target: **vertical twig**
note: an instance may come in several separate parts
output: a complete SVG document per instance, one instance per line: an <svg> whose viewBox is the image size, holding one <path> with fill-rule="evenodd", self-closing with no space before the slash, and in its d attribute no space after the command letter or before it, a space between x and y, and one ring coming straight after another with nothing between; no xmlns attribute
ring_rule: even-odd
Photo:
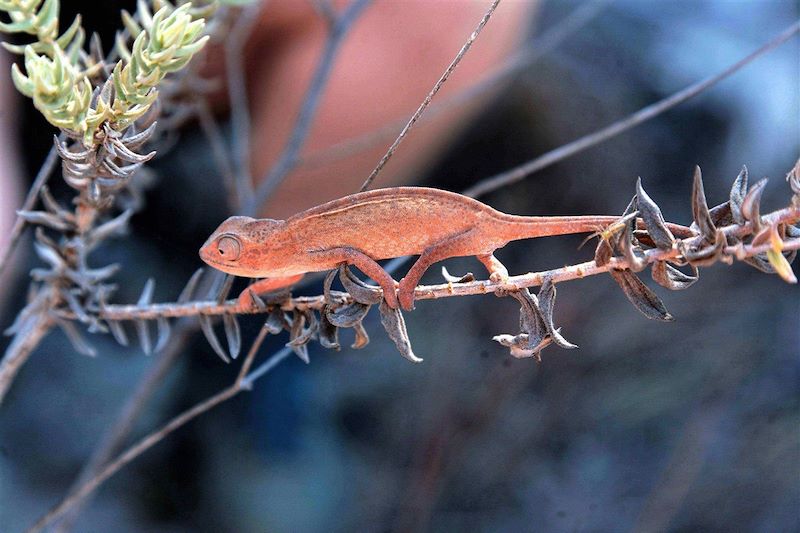
<svg viewBox="0 0 800 533"><path fill-rule="evenodd" d="M39 343L52 327L52 322L46 312L38 312L29 318L30 322L19 334L15 335L12 341L8 347L0 364L0 402L1 404L17 374Z"/></svg>
<svg viewBox="0 0 800 533"><path fill-rule="evenodd" d="M346 36L364 9L370 4L372 0L353 0L341 15L337 16L334 24L329 27L329 34L320 60L314 73L293 129L281 155L256 190L246 205L245 214L254 215L260 207L298 162L300 151L305 143L317 112L323 91L327 84L340 48Z"/></svg>
<svg viewBox="0 0 800 533"><path fill-rule="evenodd" d="M81 485L37 521L27 532L31 533L41 531L91 494L96 488L122 468L173 432L199 416L236 395L243 390L248 390L253 381L246 380L246 373L249 369L260 347L269 332L265 324L260 330L250 349L234 383L213 396L178 415L156 431L152 432L138 441L96 473L96 475ZM284 355L278 354L271 359L281 359L287 357L292 351L286 348Z"/></svg>
<svg viewBox="0 0 800 533"><path fill-rule="evenodd" d="M489 20L499 4L500 0L494 0L472 33L436 83L415 112L403 129L374 169L364 182L359 190L361 192L366 190L374 180L386 164L396 150L399 145L426 109L433 98L441 88L469 50Z"/></svg>
<svg viewBox="0 0 800 533"><path fill-rule="evenodd" d="M253 193L250 152L251 148L249 140L251 131L250 115L244 61L244 50L246 43L259 19L258 14L264 7L262 2L255 2L242 9L233 26L224 48L231 123L232 125L231 140L238 205L242 206Z"/></svg>
<svg viewBox="0 0 800 533"><path fill-rule="evenodd" d="M23 211L28 211L32 210L36 203L40 192L42 188L47 182L54 170L59 159L56 149L52 146L29 190L21 209ZM6 249L2 251L0 258L0 275L4 271L15 248L25 228L26 224L22 218L17 216L11 232L11 236ZM62 132L59 137L59 142L63 142L65 136Z"/></svg>

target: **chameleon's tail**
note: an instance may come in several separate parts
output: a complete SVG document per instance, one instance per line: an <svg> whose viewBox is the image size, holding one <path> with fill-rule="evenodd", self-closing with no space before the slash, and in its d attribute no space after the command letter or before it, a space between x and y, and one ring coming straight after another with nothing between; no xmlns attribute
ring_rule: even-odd
<svg viewBox="0 0 800 533"><path fill-rule="evenodd" d="M506 215L503 220L511 225L513 231L518 235L525 235L521 238L534 238L538 237L600 232L621 220L619 216L592 215L568 216L524 216ZM690 237L698 234L689 227L667 222L666 227L678 238ZM640 229L645 229L643 220L639 218L636 225Z"/></svg>

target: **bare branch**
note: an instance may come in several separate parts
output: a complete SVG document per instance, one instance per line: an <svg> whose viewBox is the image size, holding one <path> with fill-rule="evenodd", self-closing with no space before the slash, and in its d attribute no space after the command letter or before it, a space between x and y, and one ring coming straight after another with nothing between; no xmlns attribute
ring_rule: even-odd
<svg viewBox="0 0 800 533"><path fill-rule="evenodd" d="M42 339L49 331L52 326L52 321L45 313L38 313L29 318L30 322L25 327L24 334L16 335L7 349L0 364L0 402L1 404L17 374Z"/></svg>
<svg viewBox="0 0 800 533"><path fill-rule="evenodd" d="M327 40L319 62L309 86L292 131L281 155L257 188L255 193L245 206L244 214L254 215L269 196L295 166L299 160L299 153L306 141L318 109L323 91L327 84L340 48L347 34L363 11L371 2L371 0L353 0L330 27Z"/></svg>
<svg viewBox="0 0 800 533"><path fill-rule="evenodd" d="M494 0L472 33L436 83L407 123L396 139L389 148L386 153L364 182L359 190L361 192L365 191L371 184L392 156L402 141L424 112L433 98L441 88L469 50L489 20L499 4L500 0Z"/></svg>
<svg viewBox="0 0 800 533"><path fill-rule="evenodd" d="M467 196L478 197L502 187L521 180L533 173L565 159L588 148L601 143L665 112L697 95L735 73L751 62L786 42L800 31L800 21L794 23L766 44L721 72L694 84L664 99L645 107L633 114L608 126L544 154L524 164L502 173L485 179L463 192Z"/></svg>
<svg viewBox="0 0 800 533"><path fill-rule="evenodd" d="M540 36L530 41L519 51L508 58L503 64L476 83L465 88L454 94L431 103L424 115L418 121L425 123L449 110L469 102L495 88L514 74L533 64L539 59L549 53L596 16L610 0L595 0L581 5L557 24L549 28ZM342 141L325 148L301 157L298 165L306 168L317 168L361 152L396 137L408 120L403 117L372 131Z"/></svg>
<svg viewBox="0 0 800 533"><path fill-rule="evenodd" d="M245 373L250 367L269 330L263 326L252 345L242 366L242 370L234 383L218 393L175 417L159 429L149 434L130 447L102 469L93 477L81 485L37 521L28 531L32 533L41 531L92 493L96 488L122 468L173 432L197 417L236 395L243 390L247 390L251 382L246 381Z"/></svg>
<svg viewBox="0 0 800 533"><path fill-rule="evenodd" d="M250 154L251 148L249 141L251 128L249 104L246 81L244 61L244 48L258 21L258 13L263 7L262 2L254 2L241 10L225 42L225 59L227 83L227 89L231 113L232 135L232 152L235 168L235 179L238 205L243 205L246 199L252 195L253 191Z"/></svg>
<svg viewBox="0 0 800 533"><path fill-rule="evenodd" d="M58 154L56 148L52 147L39 170L33 183L27 194L20 211L29 211L33 209L38 199L41 189L45 185L55 169L56 165L59 160ZM4 271L15 248L25 228L26 224L23 218L18 215L12 228L11 235L7 248L3 251L0 257L0 275ZM59 142L63 142L66 136L62 133L59 137Z"/></svg>

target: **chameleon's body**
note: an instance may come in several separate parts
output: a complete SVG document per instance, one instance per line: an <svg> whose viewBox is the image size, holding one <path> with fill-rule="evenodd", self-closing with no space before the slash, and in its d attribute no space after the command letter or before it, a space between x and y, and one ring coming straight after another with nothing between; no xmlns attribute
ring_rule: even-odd
<svg viewBox="0 0 800 533"><path fill-rule="evenodd" d="M421 256L399 284L399 304L406 309L413 307L413 291L427 268L434 263L450 257L476 256L495 278L508 276L507 271L491 254L511 241L539 237L598 231L618 220L616 216L519 216L502 213L478 201L453 192L423 187L400 187L375 190L352 195L320 205L281 221L233 216L221 224L200 250L201 258L215 268L236 275L255 278L267 278L252 287L258 292L265 292L294 283L305 273L330 270L343 262L354 265L381 285L387 303L394 308L398 305L394 280L374 261L410 255Z"/></svg>

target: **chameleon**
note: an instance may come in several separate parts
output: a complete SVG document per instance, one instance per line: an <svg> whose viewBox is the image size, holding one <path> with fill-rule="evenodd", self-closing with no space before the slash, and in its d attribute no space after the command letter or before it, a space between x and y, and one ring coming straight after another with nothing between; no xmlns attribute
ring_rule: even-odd
<svg viewBox="0 0 800 533"><path fill-rule="evenodd" d="M214 268L233 275L261 279L242 292L238 302L244 305L254 305L251 292L261 294L292 285L308 273L332 270L342 263L352 264L380 285L387 305L392 308L413 309L414 291L424 273L432 264L451 257L474 256L486 267L493 281L508 279L508 271L493 253L512 241L539 237L595 232L620 220L619 216L522 216L503 213L475 199L449 191L424 187L393 187L352 194L309 209L284 220L261 219L239 216L229 217L214 231L199 251L201 259ZM375 261L404 256L420 256L398 283Z"/></svg>

